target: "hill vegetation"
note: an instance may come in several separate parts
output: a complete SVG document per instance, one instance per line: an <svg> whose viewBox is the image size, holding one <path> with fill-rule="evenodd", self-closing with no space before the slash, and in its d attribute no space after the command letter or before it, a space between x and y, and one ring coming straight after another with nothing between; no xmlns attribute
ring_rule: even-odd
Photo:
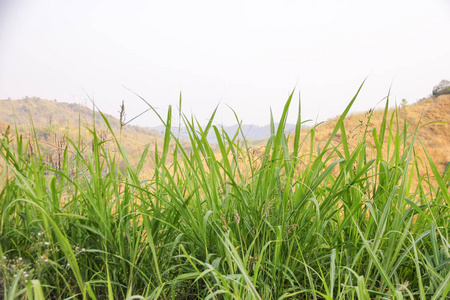
<svg viewBox="0 0 450 300"><path fill-rule="evenodd" d="M435 86L433 89L432 95L435 97L446 94L450 94L450 81L446 80L442 80L439 84L440 85Z"/></svg>
<svg viewBox="0 0 450 300"><path fill-rule="evenodd" d="M21 129L29 129L33 126L38 130L41 136L46 137L46 132L58 131L61 132L67 132L78 131L79 126L91 128L94 126L94 117L95 123L99 130L107 130L106 125L98 112L94 115L92 109L75 103L69 103L45 100L37 97L26 97L20 100L0 100L0 118L3 124L17 125ZM159 135L155 132L151 130L136 126L125 126L121 129L127 135L132 135L154 137ZM113 116L106 115L110 125L113 130L119 132L121 128L121 121ZM143 144L148 140L144 139Z"/></svg>
<svg viewBox="0 0 450 300"><path fill-rule="evenodd" d="M390 121L390 126L402 130L407 127L407 135L417 132L417 137L414 157L419 160L418 167L419 174L431 172L426 161L425 149L432 158L440 173L442 174L450 161L450 94L444 94L437 97L425 98L414 104L401 106L387 111ZM365 113L357 113L351 114L345 118L344 122L345 126L348 130L345 137L351 149L360 143L362 137L367 138L373 145L373 131L380 128L384 119L384 109L372 110ZM331 137L333 131L340 117L336 117L318 125L315 131L315 139L324 141ZM333 143L337 145L342 142L342 135L338 133L333 137ZM393 137L386 136L384 143ZM293 147L293 138L290 142L290 147ZM304 135L308 134L308 131L303 131ZM387 151L393 151L393 149L384 149ZM373 152L374 148L367 151ZM383 155L387 156L390 154L386 153ZM416 178L413 182L417 183ZM419 145L423 144L424 148Z"/></svg>
<svg viewBox="0 0 450 300"><path fill-rule="evenodd" d="M8 131L11 136L16 134L15 128L27 143L30 151L33 147L33 140L38 140L46 162L53 164L60 164L61 156L69 140L79 144L81 148L90 147L93 141L90 130L94 129L94 125L99 138L112 153L117 153L118 149L115 144L111 142L112 138L111 132L99 112L93 113L92 109L73 103L67 103L47 100L36 97L30 98L26 97L20 100L0 100L0 132L5 133L9 125ZM123 146L127 149L130 161L134 164L148 144L153 144L162 140L162 136L155 131L136 126L122 126L124 122L110 115L105 115L113 131L117 134ZM152 169L152 163L150 159L145 162L146 169Z"/></svg>

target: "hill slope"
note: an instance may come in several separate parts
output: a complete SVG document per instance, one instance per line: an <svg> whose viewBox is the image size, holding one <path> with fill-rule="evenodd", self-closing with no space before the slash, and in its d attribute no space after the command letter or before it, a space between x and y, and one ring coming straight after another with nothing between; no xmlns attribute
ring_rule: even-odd
<svg viewBox="0 0 450 300"><path fill-rule="evenodd" d="M34 128L37 137L44 153L49 161L55 161L56 157L60 157L65 146L68 142L67 138L75 142L79 141L82 147L88 147L92 141L92 135L88 129L93 129L94 119L93 111L86 107L73 103L66 103L46 100L35 97L18 100L0 100L0 133L3 134L8 130L10 134L14 133L15 125L22 135L30 148L35 135L30 128ZM157 132L136 126L126 125L121 128L119 119L109 115L105 115L114 132L126 149L132 162L137 162L142 152L148 144L154 143L162 139ZM95 115L95 124L99 140L105 141L110 150L117 151L112 135L98 111Z"/></svg>
<svg viewBox="0 0 450 300"><path fill-rule="evenodd" d="M415 157L420 161L418 170L420 174L431 173L422 144L442 175L447 165L450 161L450 95L446 94L433 98L424 99L414 104L402 106L396 109L389 109L387 116L391 123L387 125L386 132L389 132L389 127L397 127L402 130L405 124L410 124L407 131L408 136L416 127L418 132L415 144ZM347 140L351 150L357 143L365 132L368 137L368 142L372 144L369 148L374 145L372 128L380 129L383 117L384 109L379 109L363 113L358 113L350 114L344 121ZM314 128L315 141L326 141L331 135L339 117L330 119ZM339 146L342 141L341 133L339 130L333 140L334 144ZM304 153L308 152L310 148L310 144L307 138L302 148ZM302 130L302 138L311 133L310 130ZM293 137L289 141L289 146L293 148ZM387 134L384 141L391 137ZM390 149L383 148L386 152ZM372 153L368 153L369 158ZM316 149L319 146L315 144ZM415 178L412 183L416 182Z"/></svg>
<svg viewBox="0 0 450 300"><path fill-rule="evenodd" d="M46 126L57 125L61 127L77 127L79 123L83 126L93 126L93 113L91 109L74 103L69 103L46 100L36 97L19 100L0 100L0 120L7 124L16 124L20 127L29 127L32 121L34 125L39 127ZM158 135L154 131L135 126L125 126L124 131L128 133L141 133L147 135L154 136ZM120 121L116 118L110 115L106 115L110 124L114 130L120 129ZM106 127L99 113L95 113L96 125L103 129Z"/></svg>

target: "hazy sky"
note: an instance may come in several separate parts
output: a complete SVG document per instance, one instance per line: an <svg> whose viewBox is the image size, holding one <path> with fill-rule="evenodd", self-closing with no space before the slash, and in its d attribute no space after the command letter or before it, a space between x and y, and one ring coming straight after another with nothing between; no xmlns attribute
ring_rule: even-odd
<svg viewBox="0 0 450 300"><path fill-rule="evenodd" d="M450 0L346 1L341 0L297 1L287 0L229 1L167 0L163 1L61 0L0 0L0 99L34 96L61 101L86 103L87 92L105 112L116 115L121 101L125 100L129 119L145 109L146 105L123 86L139 94L164 113L169 103L177 107L180 91L183 98L183 111L188 114L193 113L203 124L220 101L218 122L234 124L234 117L228 106L232 107L245 123L268 124L270 106L277 119L289 93L295 88L301 95L304 118L323 120L341 113L366 76L367 81L353 111L368 110L386 96L392 84L392 100L399 102L405 97L410 103L430 94L433 86L443 79L450 79ZM153 114L148 113L137 120L137 125L159 125Z"/></svg>

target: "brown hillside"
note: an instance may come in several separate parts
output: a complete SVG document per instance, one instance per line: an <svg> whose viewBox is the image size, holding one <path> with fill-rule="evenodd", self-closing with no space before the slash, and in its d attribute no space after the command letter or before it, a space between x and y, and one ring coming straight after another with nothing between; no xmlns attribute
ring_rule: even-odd
<svg viewBox="0 0 450 300"><path fill-rule="evenodd" d="M6 130L8 126L8 124L4 122L0 121L0 133L4 133Z"/></svg>
<svg viewBox="0 0 450 300"><path fill-rule="evenodd" d="M414 144L417 158L422 161L419 170L422 175L425 172L430 172L425 153L420 142L422 142L430 156L438 168L439 172L443 173L447 164L450 160L450 95L442 95L436 98L431 98L422 100L414 104L395 109L390 109L387 116L388 121L393 120L392 125L388 124L387 132L389 132L389 127L392 126L394 132L397 124L401 132L405 123L412 123L408 130L408 134L412 133L417 126L419 127L417 135L419 139ZM350 114L344 121L348 142L351 149L363 135L364 131L367 131L368 142L373 144L372 129L375 128L379 130L382 122L384 110L374 110L369 121L370 112ZM316 141L326 141L330 137L339 117L335 117L316 127ZM339 130L332 142L338 146L341 142L341 133ZM309 150L309 140L306 141L302 148L304 153ZM290 147L293 147L293 137L290 140ZM308 131L304 130L301 135L304 137Z"/></svg>
<svg viewBox="0 0 450 300"><path fill-rule="evenodd" d="M75 103L69 103L45 100L37 97L29 98L27 97L20 100L0 100L0 120L5 123L10 124L16 124L20 127L29 127L32 121L35 126L42 126L55 125L73 128L78 126L79 122L83 126L93 126L93 114L92 109ZM140 132L153 137L156 133L137 126L126 126L123 130L130 133L135 132ZM106 115L110 124L114 130L120 129L120 121L116 118L110 115ZM106 127L98 111L95 115L96 125L103 129Z"/></svg>
<svg viewBox="0 0 450 300"><path fill-rule="evenodd" d="M93 128L94 118L92 110L86 107L73 103L68 103L46 100L35 97L18 100L0 100L0 133L4 134L8 125L12 128L11 136L15 133L14 127L17 126L19 133L31 144L34 139L34 134L30 128L34 128L37 137L44 152L44 158L54 165L59 158L64 148L68 143L67 138L75 142L80 141L82 148L89 148L93 138L88 129ZM119 119L106 115L113 131L125 147L132 163L137 163L143 151L148 144L152 144L162 139L159 133L136 126L126 125L121 128ZM112 135L99 113L95 113L95 120L96 129L100 140L106 141L106 147L115 152L117 148ZM151 160L147 160L146 169L151 171Z"/></svg>

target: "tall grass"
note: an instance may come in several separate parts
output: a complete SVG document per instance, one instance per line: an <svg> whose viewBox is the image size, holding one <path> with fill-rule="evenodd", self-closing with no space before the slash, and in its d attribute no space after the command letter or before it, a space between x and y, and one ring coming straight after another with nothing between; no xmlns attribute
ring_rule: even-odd
<svg viewBox="0 0 450 300"><path fill-rule="evenodd" d="M164 117L155 112L167 128L163 143L144 150L138 164L133 165L115 133L110 130L120 153L110 153L99 139L95 128L91 128L92 144L83 148L79 142L69 140L59 169L44 165L38 142L26 144L19 134L4 136L0 142L2 162L0 201L1 211L0 228L1 286L4 298L58 299L363 299L444 299L450 292L450 216L449 173L440 174L430 157L416 158L414 150L421 146L416 129L400 123L396 110L389 115L387 99L382 126L362 133L356 144L350 146L343 122L357 96L353 98L339 119L331 137L325 141L315 141L316 127L304 131L299 109L296 130L289 138L284 129L293 95L287 101L278 125L271 119L272 134L262 154L256 154L247 140L238 139L239 131L232 136L213 124L215 110L207 126L201 127L195 119L181 115L190 137L189 150L172 133L172 110ZM153 159L155 167L150 178L142 178L143 166L146 159ZM215 133L219 151L215 151L206 138L209 132ZM429 164L430 174L418 174L418 164ZM418 184L413 186L410 179L418 177Z"/></svg>

